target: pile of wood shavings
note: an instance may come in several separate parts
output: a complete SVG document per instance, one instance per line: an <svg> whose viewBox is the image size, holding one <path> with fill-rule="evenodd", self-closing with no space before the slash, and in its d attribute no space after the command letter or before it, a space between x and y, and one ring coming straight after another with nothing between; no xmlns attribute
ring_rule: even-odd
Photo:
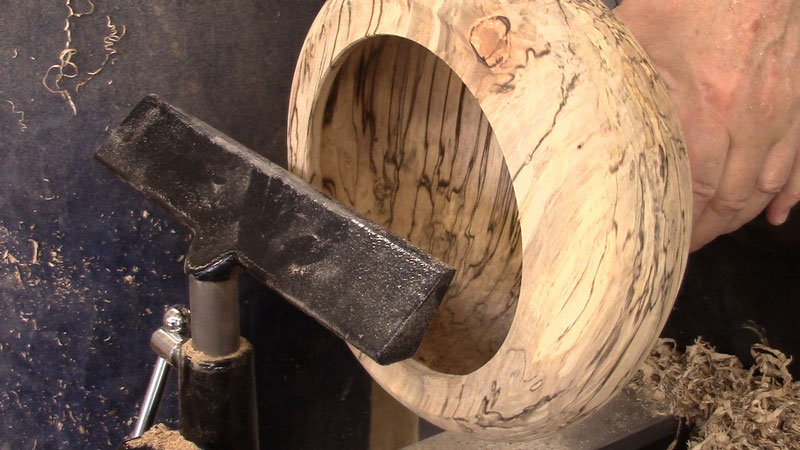
<svg viewBox="0 0 800 450"><path fill-rule="evenodd" d="M154 449L177 450L200 450L198 446L184 439L177 430L171 430L162 424L157 424L152 427L140 437L125 443L125 447L129 449L136 449L149 450Z"/></svg>
<svg viewBox="0 0 800 450"><path fill-rule="evenodd" d="M676 342L670 339L661 339L634 378L632 385L641 389L665 405L666 411L682 418L692 427L688 448L693 450L758 448L763 449L800 449L800 381L793 382L787 367L792 360L781 352L758 343L750 349L756 363L746 370L737 357L716 352L709 344L699 339L682 354L676 350Z"/></svg>

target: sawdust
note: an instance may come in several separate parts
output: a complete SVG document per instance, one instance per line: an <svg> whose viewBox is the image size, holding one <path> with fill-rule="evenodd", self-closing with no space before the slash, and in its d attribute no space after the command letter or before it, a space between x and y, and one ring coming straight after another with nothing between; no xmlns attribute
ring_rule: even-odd
<svg viewBox="0 0 800 450"><path fill-rule="evenodd" d="M11 231L0 223L0 285L15 286L19 289L36 288L46 279L52 290L52 294L61 297L86 294L84 290L74 288L71 281L77 272L77 267L65 264L61 255L62 248L60 244L40 241L25 235L24 231Z"/></svg>
<svg viewBox="0 0 800 450"><path fill-rule="evenodd" d="M4 335L0 343L0 362L14 358L21 362L11 366L11 374L0 394L0 411L28 411L32 408L42 413L41 427L53 436L52 440L61 439L58 435L81 436L101 434L108 437L107 448L113 448L110 438L115 435L110 426L123 427L123 420L116 418L115 401L108 393L83 384L70 377L58 378L56 372L43 380L37 379L36 383L46 383L44 390L33 393L26 383L31 375L15 376L14 368L52 364L56 358L64 367L74 367L82 362L87 355L96 355L99 345L117 348L110 335L103 340L104 328L109 322L95 319L91 325L95 331L90 342L67 331L71 322L82 324L87 318L71 318L75 311L85 311L90 304L99 318L107 300L101 300L100 296L111 295L106 291L95 291L90 282L100 271L109 272L105 268L99 269L96 255L88 255L78 260L65 258L60 241L65 237L60 229L48 235L37 231L36 225L21 222L7 223L0 220L0 293L6 301L3 310ZM96 409L85 406L94 403L104 409L109 419L100 420L92 415ZM31 301L32 298L46 299L41 302ZM74 249L65 253L75 255ZM63 443L60 448L70 447ZM126 392L124 385L120 390Z"/></svg>
<svg viewBox="0 0 800 450"><path fill-rule="evenodd" d="M161 424L157 424L152 427L139 438L126 442L126 447L130 449L153 449L176 450L199 450L199 447L193 443L184 439L177 430L172 430Z"/></svg>
<svg viewBox="0 0 800 450"><path fill-rule="evenodd" d="M95 5L91 0L87 0L89 6L87 10L80 12L76 12L71 3L72 0L64 0L68 12L63 29L65 33L66 41L58 57L58 63L51 66L47 69L42 79L42 84L49 92L60 95L70 106L73 115L77 115L77 108L72 95L77 93L79 88L87 83L109 63L113 64L114 60L109 59L118 51L113 47L125 34L125 26L118 27L112 23L110 16L106 16L106 25L108 32L103 39L104 58L98 67L88 72L85 78L74 85L72 94L69 87L60 85L66 79L77 79L81 73L73 58L79 51L73 47L71 19L91 15L95 10Z"/></svg>
<svg viewBox="0 0 800 450"><path fill-rule="evenodd" d="M252 352L252 345L244 338L240 338L240 346L236 351L230 354L221 356L212 356L194 348L192 344L192 338L186 341L181 348L182 354L197 363L206 362L212 362L238 358L246 352Z"/></svg>
<svg viewBox="0 0 800 450"><path fill-rule="evenodd" d="M677 352L675 341L661 338L631 384L644 391L663 404L666 412L679 416L693 428L687 448L695 450L760 448L765 449L800 448L800 382L794 381L788 369L791 359L779 351L759 344L750 348L756 364L746 370L737 357L717 352L700 338L683 353Z"/></svg>

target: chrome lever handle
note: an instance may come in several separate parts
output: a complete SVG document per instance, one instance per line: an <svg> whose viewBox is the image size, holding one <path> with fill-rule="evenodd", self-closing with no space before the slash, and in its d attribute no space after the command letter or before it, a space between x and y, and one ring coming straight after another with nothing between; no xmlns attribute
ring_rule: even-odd
<svg viewBox="0 0 800 450"><path fill-rule="evenodd" d="M158 356L133 431L128 438L137 438L144 434L154 423L163 395L164 390L170 374L170 366L176 365L181 346L189 338L190 322L190 314L187 308L176 305L167 309L164 315L162 327L155 331L151 337L151 347Z"/></svg>

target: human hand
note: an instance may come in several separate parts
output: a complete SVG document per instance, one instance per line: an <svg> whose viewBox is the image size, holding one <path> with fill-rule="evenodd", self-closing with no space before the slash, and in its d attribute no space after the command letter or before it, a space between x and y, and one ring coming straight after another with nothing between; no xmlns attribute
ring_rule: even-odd
<svg viewBox="0 0 800 450"><path fill-rule="evenodd" d="M791 209L800 199L800 24L800 0L626 0L613 11L639 41L663 78L680 118L689 155L693 184L693 227L690 250L696 250L720 235L734 231L767 208L767 218L774 226L785 222Z"/></svg>

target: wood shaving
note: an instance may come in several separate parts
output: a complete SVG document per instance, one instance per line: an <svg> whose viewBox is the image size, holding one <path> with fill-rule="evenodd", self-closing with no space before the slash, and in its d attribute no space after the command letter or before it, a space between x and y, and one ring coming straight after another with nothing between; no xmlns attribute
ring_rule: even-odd
<svg viewBox="0 0 800 450"><path fill-rule="evenodd" d="M788 369L791 359L779 351L761 344L754 345L750 350L756 364L746 370L737 357L717 352L700 338L682 354L676 350L676 342L670 339L661 339L634 378L632 385L644 391L663 404L666 411L682 418L692 427L688 448L694 450L725 449L775 449L800 448L800 382L794 381Z"/></svg>
<svg viewBox="0 0 800 450"><path fill-rule="evenodd" d="M19 116L17 121L20 128L20 132L25 132L28 128L26 124L24 123L25 115L24 111L18 110L16 109L16 105L10 100L5 100L11 107L11 112Z"/></svg>
<svg viewBox="0 0 800 450"><path fill-rule="evenodd" d="M105 67L112 55L118 53L114 46L125 34L126 29L124 25L120 27L121 32L118 32L117 26L112 23L110 16L106 16L107 20L107 24L106 25L109 30L109 34L104 37L103 40L105 53L104 58L100 65L95 70L88 72L89 77L82 81L75 86L75 91L77 92L79 88L87 83Z"/></svg>
<svg viewBox="0 0 800 450"><path fill-rule="evenodd" d="M65 0L65 4L68 14L65 20L64 30L66 39L64 46L59 55L58 62L47 69L42 79L42 84L49 92L60 95L70 106L73 115L77 115L77 108L68 87L62 86L61 82L65 79L77 78L80 74L79 66L71 60L79 50L72 47L72 41L71 18L77 18L93 14L96 5L91 0L87 0L89 6L87 11L75 12L70 0ZM106 16L106 25L109 30L108 34L103 38L104 57L99 67L87 73L87 77L75 85L73 93L77 93L78 89L87 83L105 67L112 55L117 53L114 45L125 35L125 27L121 25L119 29L112 22L110 16Z"/></svg>
<svg viewBox="0 0 800 450"><path fill-rule="evenodd" d="M31 264L39 264L39 246L38 242L32 239L28 239L29 244L31 242L32 250Z"/></svg>
<svg viewBox="0 0 800 450"><path fill-rule="evenodd" d="M52 65L48 68L41 82L49 92L59 94L69 105L74 115L77 115L77 108L68 90L61 87L59 83L65 78L75 78L78 74L78 69L76 64L71 61L77 50L71 47L72 41L71 23L70 18L75 17L79 17L90 14L94 11L94 3L90 0L90 8L87 12L76 13L71 5L71 0L66 0L65 5L68 11L68 14L65 20L64 30L66 38L65 44L58 57L60 63ZM50 79L51 73L55 73L55 77L51 85L47 80Z"/></svg>

